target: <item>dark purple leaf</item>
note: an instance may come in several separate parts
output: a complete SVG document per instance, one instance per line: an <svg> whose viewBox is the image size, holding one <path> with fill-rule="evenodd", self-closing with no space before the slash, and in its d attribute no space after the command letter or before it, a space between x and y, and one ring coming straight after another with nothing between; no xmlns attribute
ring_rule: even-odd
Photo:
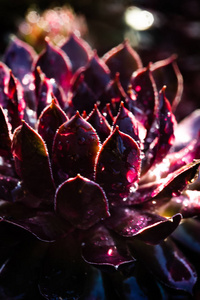
<svg viewBox="0 0 200 300"><path fill-rule="evenodd" d="M131 85L133 89L136 93L136 99L132 101L132 109L134 114L139 121L144 125L147 130L149 130L152 124L155 117L155 110L158 105L158 93L152 73L150 69L150 67L146 68L144 68L134 72L131 78Z"/></svg>
<svg viewBox="0 0 200 300"><path fill-rule="evenodd" d="M35 71L35 78L36 90L37 116L39 117L44 108L50 104L51 103L52 95L53 94L57 99L61 108L66 108L65 106L66 98L62 89L56 84L55 80L51 78L52 79L47 78L43 72L41 70L39 66L38 66Z"/></svg>
<svg viewBox="0 0 200 300"><path fill-rule="evenodd" d="M187 190L181 195L177 197L174 197L168 202L164 205L159 208L159 211L162 215L169 216L175 213L179 212L182 214L183 218L189 218L193 217L198 216L200 215L200 191L194 190Z"/></svg>
<svg viewBox="0 0 200 300"><path fill-rule="evenodd" d="M77 242L77 236L68 235L68 236L55 242L51 244L43 262L43 263L39 280L39 288L42 295L47 299L61 299L65 300L72 299L79 299L84 293L87 289L90 277L90 270L89 266L85 263L81 257L80 252L79 245Z"/></svg>
<svg viewBox="0 0 200 300"><path fill-rule="evenodd" d="M21 125L22 120L24 115L25 104L23 96L23 90L18 80L13 76L12 71L10 71L10 76L8 84L8 94L6 107L5 107L8 111L8 115L9 121L12 126L12 131L20 125Z"/></svg>
<svg viewBox="0 0 200 300"><path fill-rule="evenodd" d="M48 39L46 39L46 49L40 54L36 63L35 68L39 67L38 65L48 78L54 78L57 83L58 84L62 87L65 92L68 93L70 86L70 82L72 75L71 68L71 64L68 57L67 56L62 50L54 46L50 43Z"/></svg>
<svg viewBox="0 0 200 300"><path fill-rule="evenodd" d="M29 232L36 236L39 240L44 241L51 242L59 238L64 236L72 230L71 225L67 222L59 218L54 212L49 211L43 212L45 211L39 211L35 209L27 207L20 203L13 203L6 201L0 200L0 221L4 221L24 229Z"/></svg>
<svg viewBox="0 0 200 300"><path fill-rule="evenodd" d="M73 113L70 113L71 116L77 110L81 113L83 113L83 111L86 111L86 113L90 113L92 110L98 99L94 92L91 89L84 80L84 76L83 74L79 74L73 78L72 85L72 92L69 96L68 102L71 102L73 110Z"/></svg>
<svg viewBox="0 0 200 300"><path fill-rule="evenodd" d="M186 117L179 123L177 125L174 132L175 136L175 141L174 145L175 149L181 149L187 145L194 139L196 139L199 134L200 128L200 109L197 109Z"/></svg>
<svg viewBox="0 0 200 300"><path fill-rule="evenodd" d="M11 140L10 131L8 125L8 121L6 117L2 107L0 105L0 156L7 157L7 158L11 158Z"/></svg>
<svg viewBox="0 0 200 300"><path fill-rule="evenodd" d="M42 113L39 118L38 127L38 132L41 136L45 142L47 146L49 154L50 154L51 156L54 137L57 130L64 122L68 121L68 118L64 112L60 107L58 103L56 98L52 95L52 103L44 109Z"/></svg>
<svg viewBox="0 0 200 300"><path fill-rule="evenodd" d="M168 101L165 96L165 87L159 92L159 104L158 109L156 114L156 118L149 131L145 141L145 156L142 162L142 172L143 174L147 172L149 168L156 164L160 163L167 154L173 144L174 140L174 128L176 121L171 109L170 103Z"/></svg>
<svg viewBox="0 0 200 300"><path fill-rule="evenodd" d="M133 252L143 263L149 270L157 279L167 286L179 290L183 290L187 292L192 294L192 290L197 278L197 276L194 269L190 263L183 254L169 238L154 246L145 244L144 242L134 240L134 241L130 243L130 247Z"/></svg>
<svg viewBox="0 0 200 300"><path fill-rule="evenodd" d="M82 240L82 255L86 262L96 265L111 266L117 269L122 264L128 263L134 261L134 257L132 257L128 251L126 244L120 240L116 237L114 238L106 228L100 224L96 226L89 229L85 235Z"/></svg>
<svg viewBox="0 0 200 300"><path fill-rule="evenodd" d="M127 204L141 204L146 201L150 200L155 197L170 200L170 198L175 196L179 196L182 192L187 186L189 184L195 180L198 170L200 162L199 159L193 162L184 166L170 174L165 178L156 181L141 185L139 187L135 192L130 193L127 199Z"/></svg>
<svg viewBox="0 0 200 300"><path fill-rule="evenodd" d="M96 156L99 150L99 140L97 135L93 127L86 121L82 118L78 112L70 120L61 125L55 136L52 155L52 163L53 173L56 181L60 183L64 181L70 177L74 177L79 173L84 176L92 180L94 176L94 167Z"/></svg>
<svg viewBox="0 0 200 300"><path fill-rule="evenodd" d="M97 105L95 105L93 110L87 118L86 117L87 122L88 122L93 126L97 133L99 137L101 142L102 142L110 135L111 129L111 128L106 119L100 112L97 107Z"/></svg>
<svg viewBox="0 0 200 300"><path fill-rule="evenodd" d="M182 245L190 250L192 255L196 253L197 254L199 255L200 253L200 234L199 236L200 228L200 223L198 219L190 218L184 220L172 235L172 237Z"/></svg>
<svg viewBox="0 0 200 300"><path fill-rule="evenodd" d="M36 53L32 47L26 43L22 41L15 36L12 40L4 55L4 61L7 66L11 69L15 77L17 77L24 86L25 82L31 77L32 67L33 62L35 59L37 54Z"/></svg>
<svg viewBox="0 0 200 300"><path fill-rule="evenodd" d="M107 139L103 144L98 155L96 163L96 180L104 189L109 200L116 202L116 203L120 201L129 194L129 189L136 184L139 179L140 171L140 150L136 142L129 136L119 131L118 126L114 131Z"/></svg>
<svg viewBox="0 0 200 300"><path fill-rule="evenodd" d="M181 215L177 215L170 219L165 218L156 214L136 208L120 207L122 208L113 208L111 211L111 217L105 220L105 224L109 229L113 230L118 234L125 237L132 237L137 236L142 239L146 242L152 244L160 243L159 242L164 239L174 231L178 225L181 219Z"/></svg>
<svg viewBox="0 0 200 300"><path fill-rule="evenodd" d="M68 221L74 226L80 229L87 229L92 226L96 223L110 215L109 213L108 202L104 192L98 184L83 177L78 174L75 178L71 178L66 181L61 185L57 188L55 199L55 211L62 217Z"/></svg>
<svg viewBox="0 0 200 300"><path fill-rule="evenodd" d="M144 139L146 134L146 130L142 124L138 121L136 119L134 115L129 110L124 107L124 103L122 102L120 106L120 110L113 123L113 128L117 128L115 127L118 126L120 131L131 136L137 143L138 141L138 146Z"/></svg>
<svg viewBox="0 0 200 300"><path fill-rule="evenodd" d="M128 96L125 92L120 82L119 77L119 73L116 73L115 78L111 80L110 81L103 92L103 93L98 99L100 103L99 104L100 109L104 108L106 104L110 103L112 111L112 114L115 115L118 113L120 103L123 101L127 107L130 100Z"/></svg>
<svg viewBox="0 0 200 300"><path fill-rule="evenodd" d="M61 49L66 53L70 60L72 65L72 69L73 73L79 69L79 68L84 66L87 64L92 53L92 50L88 44L82 39L73 33L72 33L65 43L61 46Z"/></svg>
<svg viewBox="0 0 200 300"><path fill-rule="evenodd" d="M172 110L174 111L180 101L183 91L183 78L176 62L176 56L174 55L168 58L157 62L151 65L151 69L156 83L157 89L160 90L165 84L167 87L166 94L167 100L168 98L172 106Z"/></svg>
<svg viewBox="0 0 200 300"><path fill-rule="evenodd" d="M51 203L54 192L54 184L50 168L49 159L45 144L42 139L30 126L23 122L23 125L17 128L15 132L13 137L12 148L13 155L15 160L16 170L18 174L21 178L26 189L30 191L33 195L41 197L45 197L47 202Z"/></svg>
<svg viewBox="0 0 200 300"><path fill-rule="evenodd" d="M2 94L4 91L4 87L7 86L8 82L9 82L10 74L10 69L2 62L0 62L0 85L1 89L2 89L0 94L2 98ZM2 101L0 102L1 104L2 106Z"/></svg>
<svg viewBox="0 0 200 300"><path fill-rule="evenodd" d="M1 269L0 278L0 298L3 299L15 300L20 299L28 299L33 300L37 299L40 300L42 299L38 289L37 282L39 277L40 265L45 254L48 244L40 242L35 239L30 239L30 235L26 240L21 243L13 254L4 264Z"/></svg>
<svg viewBox="0 0 200 300"><path fill-rule="evenodd" d="M87 84L89 88L93 91L97 98L102 94L110 80L110 71L105 63L98 56L95 52L93 56L90 60L85 69L84 67L82 72L81 72L84 76L84 80Z"/></svg>
<svg viewBox="0 0 200 300"><path fill-rule="evenodd" d="M133 72L142 67L142 63L140 58L138 54L133 50L128 40L125 40L123 43L112 49L103 56L104 61L108 66L111 71L112 77L114 78L116 73L119 72L120 74L120 82L121 82L124 89L127 90L130 79Z"/></svg>

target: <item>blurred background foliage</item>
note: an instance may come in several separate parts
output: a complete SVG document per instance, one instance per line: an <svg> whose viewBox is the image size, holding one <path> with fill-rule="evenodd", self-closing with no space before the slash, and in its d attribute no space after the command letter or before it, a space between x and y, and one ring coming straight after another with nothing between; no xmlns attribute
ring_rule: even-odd
<svg viewBox="0 0 200 300"><path fill-rule="evenodd" d="M100 56L113 47L119 44L126 38L130 39L131 44L140 55L145 65L150 61L154 61L166 58L175 53L178 55L178 65L183 75L185 84L182 102L179 108L179 117L180 119L200 105L200 0L161 0L99 0L59 0L55 1L43 0L0 0L0 52L2 55L9 42L9 37L11 33L21 35L22 38L31 42L30 37L26 37L19 32L20 24L22 24L31 10L36 11L41 15L47 9L64 6L71 9L72 16L75 20L75 28L79 30L83 38L87 40ZM146 12L139 15L134 15L127 17L127 13L135 10L135 12ZM146 27L141 29L141 24L143 24L147 23ZM130 25L130 19L136 22ZM42 40L39 42L42 49ZM33 36L37 35L34 31Z"/></svg>

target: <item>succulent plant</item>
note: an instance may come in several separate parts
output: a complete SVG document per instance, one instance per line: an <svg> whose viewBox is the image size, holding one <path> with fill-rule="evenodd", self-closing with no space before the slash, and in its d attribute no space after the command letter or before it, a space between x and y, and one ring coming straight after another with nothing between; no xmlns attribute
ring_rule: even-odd
<svg viewBox="0 0 200 300"><path fill-rule="evenodd" d="M198 133L200 114L198 110L177 125L175 114L183 91L183 80L174 56L144 67L139 56L126 40L99 59L97 52L73 33L60 48L46 39L46 49L38 54L24 42L15 37L8 48L0 65L0 123L0 152L1 158L0 175L0 226L1 244L0 293L1 299L186 299L192 299L199 294L198 281L200 244L199 233L200 194L197 174L200 162L199 137Z"/></svg>

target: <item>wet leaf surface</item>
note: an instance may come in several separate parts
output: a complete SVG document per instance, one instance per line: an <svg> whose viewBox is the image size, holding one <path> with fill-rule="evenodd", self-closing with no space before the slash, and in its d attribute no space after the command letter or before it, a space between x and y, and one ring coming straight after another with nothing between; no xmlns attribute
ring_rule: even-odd
<svg viewBox="0 0 200 300"><path fill-rule="evenodd" d="M54 184L51 173L48 155L45 144L41 138L30 126L23 122L23 125L18 128L15 132L12 143L12 152L15 160L16 170L22 180L25 187L34 195L41 197L47 197L46 201L51 202L52 195L55 191Z"/></svg>
<svg viewBox="0 0 200 300"><path fill-rule="evenodd" d="M117 127L109 137L103 144L98 155L96 163L96 181L102 186L105 191L108 198L116 202L120 202L125 196L126 198L129 193L129 189L137 182L139 178L140 166L140 151L138 146L136 142L129 136L121 132Z"/></svg>
<svg viewBox="0 0 200 300"><path fill-rule="evenodd" d="M86 121L82 118L78 112L70 120L61 125L55 136L53 147L52 158L52 164L53 172L56 182L61 183L71 177L75 177L77 174L81 174L89 179L93 179L94 175L94 166L97 153L99 150L99 139L93 127Z"/></svg>
<svg viewBox="0 0 200 300"><path fill-rule="evenodd" d="M89 230L82 239L82 255L86 262L96 265L103 266L108 266L113 267L116 269L121 265L135 260L128 251L126 244L116 237L112 236L108 229L106 229L103 225L99 224L89 229Z"/></svg>
<svg viewBox="0 0 200 300"><path fill-rule="evenodd" d="M104 192L99 185L92 181L88 181L90 180L79 175L74 178L71 178L58 187L55 198L55 209L58 214L62 217L68 221L74 226L80 229L87 229L96 223L103 219L108 217L109 213L108 202Z"/></svg>

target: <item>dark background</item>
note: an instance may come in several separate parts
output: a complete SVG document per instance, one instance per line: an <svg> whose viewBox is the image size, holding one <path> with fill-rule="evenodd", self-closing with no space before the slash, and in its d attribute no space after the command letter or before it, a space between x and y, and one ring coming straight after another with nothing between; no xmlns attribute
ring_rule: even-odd
<svg viewBox="0 0 200 300"><path fill-rule="evenodd" d="M125 32L130 31L124 20L124 12L128 6L133 5L151 11L159 16L160 24L145 32L140 32L140 43L135 47L140 55L145 65L150 61L155 61L159 59L163 59L174 53L178 54L178 64L184 78L185 85L183 98L179 108L179 120L195 109L200 107L200 0L184 0L180 1L170 0L137 0L133 1L119 0L81 0L55 1L53 2L45 0L41 1L37 0L0 0L0 53L3 53L8 43L8 34L17 32L17 25L21 19L23 19L28 8L34 5L41 10L52 7L69 4L74 9L75 13L84 15L86 19L89 33L88 38L93 48L96 48L99 55L100 56L110 49L123 41ZM132 35L137 37L137 32L132 31Z"/></svg>

